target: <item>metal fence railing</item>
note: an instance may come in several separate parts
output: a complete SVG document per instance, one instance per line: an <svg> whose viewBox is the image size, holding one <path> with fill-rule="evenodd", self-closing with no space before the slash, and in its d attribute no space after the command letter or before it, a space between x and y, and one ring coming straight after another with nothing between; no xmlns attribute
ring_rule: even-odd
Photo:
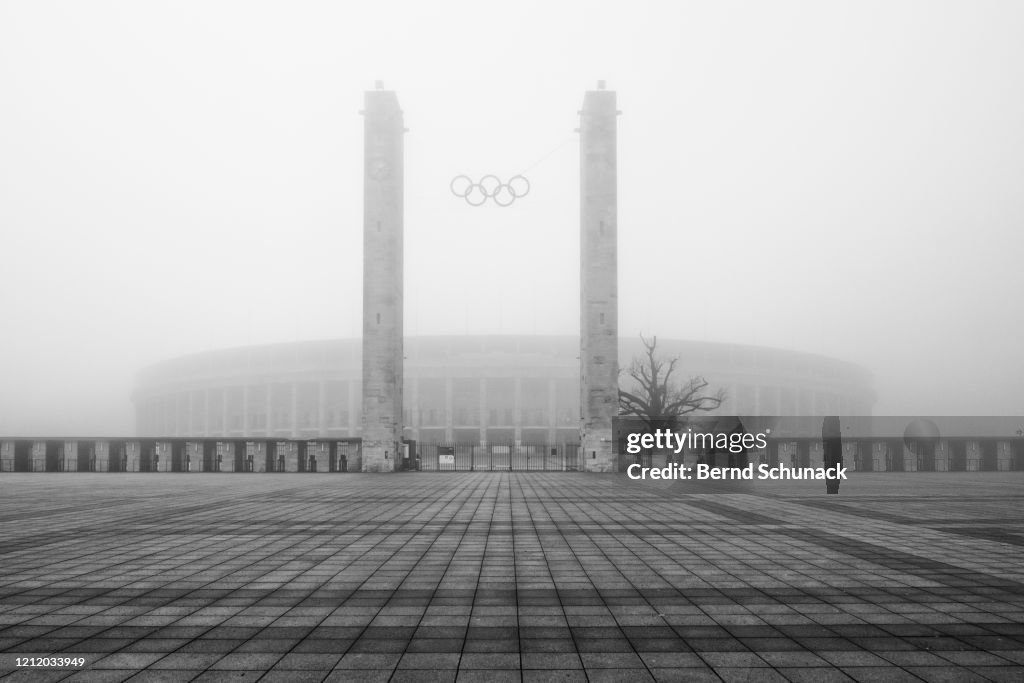
<svg viewBox="0 0 1024 683"><path fill-rule="evenodd" d="M501 444L476 445L448 443L418 443L416 451L416 457L411 468L421 471L574 471L579 469L579 444L542 445L532 444L521 445Z"/></svg>

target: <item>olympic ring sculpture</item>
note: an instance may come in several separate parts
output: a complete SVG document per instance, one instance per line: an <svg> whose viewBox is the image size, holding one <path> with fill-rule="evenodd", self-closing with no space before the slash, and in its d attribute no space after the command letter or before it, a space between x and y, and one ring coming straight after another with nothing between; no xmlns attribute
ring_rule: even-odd
<svg viewBox="0 0 1024 683"><path fill-rule="evenodd" d="M450 183L451 192L457 197L463 198L470 206L481 206L490 198L499 206L506 207L512 204L515 200L526 196L530 190L530 184L527 178L521 175L514 176L504 183L497 176L488 174L482 177L479 182L473 182L471 178L465 175L456 176Z"/></svg>

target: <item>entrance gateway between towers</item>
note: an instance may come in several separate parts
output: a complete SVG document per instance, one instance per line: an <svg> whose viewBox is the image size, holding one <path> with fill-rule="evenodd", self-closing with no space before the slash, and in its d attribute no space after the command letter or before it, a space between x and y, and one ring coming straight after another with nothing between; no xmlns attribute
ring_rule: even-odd
<svg viewBox="0 0 1024 683"><path fill-rule="evenodd" d="M547 445L529 444L497 444L479 445L457 444L409 444L415 447L414 452L410 452L407 467L418 471L431 472L457 471L472 472L532 471L579 471L580 448L578 444Z"/></svg>
<svg viewBox="0 0 1024 683"><path fill-rule="evenodd" d="M617 93L606 90L601 80L596 90L586 91L579 113L580 185L580 284L579 447L570 457L568 446L532 446L519 442L481 446L446 444L419 448L418 469L428 471L492 470L564 470L572 464L585 471L610 472L618 469L612 422L618 411L617 192ZM404 437L404 333L403 329L404 201L404 116L394 91L385 90L380 82L364 96L363 290L361 472L395 472L418 460L408 457ZM529 192L529 180L514 175L518 185L511 185L502 196L498 187L483 187L473 202L466 196L468 207L489 205L488 196L499 206L509 206ZM453 180L452 191L458 194L455 181L470 182L464 175Z"/></svg>
<svg viewBox="0 0 1024 683"><path fill-rule="evenodd" d="M580 224L579 442L571 444L574 415L567 424L548 422L546 435L524 433L542 428L537 421L528 426L506 419L497 435L489 434L475 443L465 443L460 432L486 433L483 426L465 422L449 423L446 434L431 435L434 440L451 439L455 442L408 442L404 437L403 236L404 224L404 118L395 93L380 86L364 94L363 294L361 436L336 437L326 433L306 438L294 426L287 438L270 424L270 404L259 427L244 422L227 430L227 419L195 428L206 436L193 434L191 406L185 411L177 404L173 425L185 418L188 428L175 427L174 434L147 433L137 438L69 440L58 444L24 438L0 440L0 471L40 471L200 473L460 471L616 471L612 422L618 410L617 185L617 95L599 82L596 89L585 92L579 113ZM464 188L464 211L513 210L518 198L529 199L529 180L498 170L506 180L501 189L480 178L475 191ZM480 191L493 201L479 202Z"/></svg>

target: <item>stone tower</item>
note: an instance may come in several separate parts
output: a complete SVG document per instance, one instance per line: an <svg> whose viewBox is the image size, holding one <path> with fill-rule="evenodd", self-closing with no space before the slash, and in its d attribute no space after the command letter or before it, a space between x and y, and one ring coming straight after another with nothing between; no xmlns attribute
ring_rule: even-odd
<svg viewBox="0 0 1024 683"><path fill-rule="evenodd" d="M378 90L365 92L364 119L364 213L362 391L362 472L394 472L402 451L403 409L403 148L404 127L403 116L395 92L381 89L378 84Z"/></svg>
<svg viewBox="0 0 1024 683"><path fill-rule="evenodd" d="M612 439L612 421L618 411L617 241L617 115L615 91L605 91L603 82L599 82L598 90L585 92L580 124L581 200L581 342L580 365L581 446L584 471L611 472L617 469L616 453Z"/></svg>

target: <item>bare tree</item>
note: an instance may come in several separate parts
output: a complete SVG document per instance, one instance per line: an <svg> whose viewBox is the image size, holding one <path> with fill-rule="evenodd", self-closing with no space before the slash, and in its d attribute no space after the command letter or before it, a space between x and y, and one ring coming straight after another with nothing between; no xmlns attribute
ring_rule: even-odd
<svg viewBox="0 0 1024 683"><path fill-rule="evenodd" d="M726 400L726 391L720 390L712 396L704 393L709 384L702 376L693 376L680 385L676 385L674 376L680 359L676 357L666 360L660 357L656 350L657 340L656 336L649 340L640 335L646 351L644 357L634 359L627 373L634 380L636 385L632 392L619 389L619 402L620 414L640 418L651 431L661 428L670 428L676 425L681 417L691 413L714 410Z"/></svg>

